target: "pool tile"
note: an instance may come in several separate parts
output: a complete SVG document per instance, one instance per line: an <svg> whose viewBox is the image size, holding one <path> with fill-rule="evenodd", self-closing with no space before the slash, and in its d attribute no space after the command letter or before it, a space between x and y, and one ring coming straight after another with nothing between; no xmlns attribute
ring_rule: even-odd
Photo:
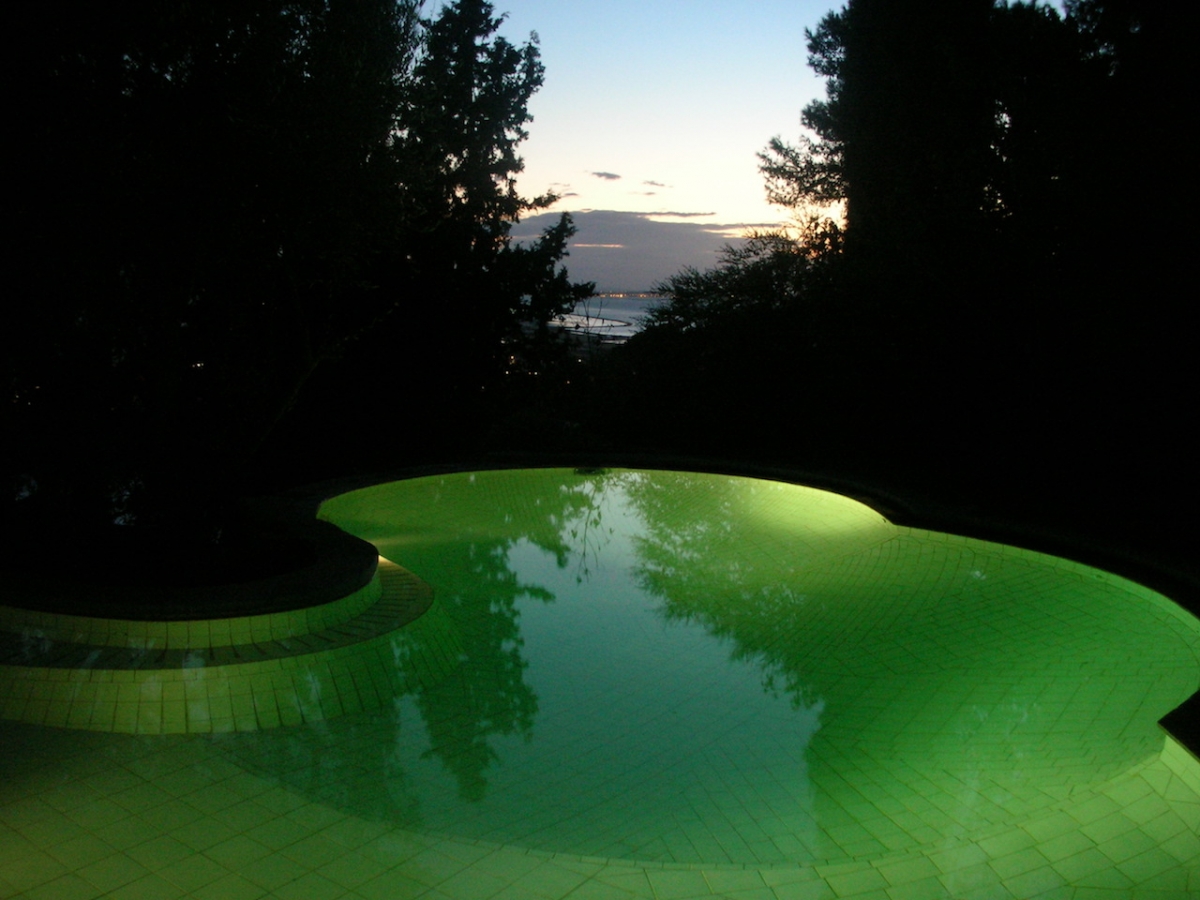
<svg viewBox="0 0 1200 900"><path fill-rule="evenodd" d="M822 880L785 883L774 886L773 891L778 900L834 900L837 896L831 887Z"/></svg>
<svg viewBox="0 0 1200 900"><path fill-rule="evenodd" d="M126 850L126 854L152 872L157 871L192 855L191 848L179 841L169 836L161 836Z"/></svg>
<svg viewBox="0 0 1200 900"><path fill-rule="evenodd" d="M646 875L656 900L683 900L690 897L707 896L711 890L703 872L691 870L648 870Z"/></svg>
<svg viewBox="0 0 1200 900"><path fill-rule="evenodd" d="M226 824L208 816L201 816L182 825L177 822L168 835L191 848L193 852L201 853L211 847L233 838L236 832Z"/></svg>
<svg viewBox="0 0 1200 900"><path fill-rule="evenodd" d="M258 900L267 896L269 892L238 874L231 873L217 880L192 891L192 896L197 900Z"/></svg>
<svg viewBox="0 0 1200 900"><path fill-rule="evenodd" d="M108 896L114 900L179 900L184 897L186 892L178 886L156 874L148 874L140 879L113 889Z"/></svg>
<svg viewBox="0 0 1200 900"><path fill-rule="evenodd" d="M1019 898L1029 898L1042 897L1048 893L1069 890L1071 886L1062 875L1050 865L1044 865L1009 877L1004 877L1004 887Z"/></svg>
<svg viewBox="0 0 1200 900"><path fill-rule="evenodd" d="M102 797L65 811L66 816L72 821L84 828L91 831L97 831L112 823L119 821L128 817L130 813L118 804Z"/></svg>
<svg viewBox="0 0 1200 900"><path fill-rule="evenodd" d="M1136 885L1144 884L1161 875L1179 869L1179 861L1169 853L1158 847L1152 847L1116 865L1117 870L1128 877Z"/></svg>
<svg viewBox="0 0 1200 900"><path fill-rule="evenodd" d="M838 898L856 896L872 891L882 891L889 885L886 879L877 869L867 868L860 868L856 870L826 875L825 879Z"/></svg>
<svg viewBox="0 0 1200 900"><path fill-rule="evenodd" d="M934 863L925 856L915 856L891 862L884 862L877 864L876 868L883 875L889 886L896 887L918 881L936 878L942 874Z"/></svg>
<svg viewBox="0 0 1200 900"><path fill-rule="evenodd" d="M230 821L231 830L243 832L248 836L273 851L278 851L310 836L311 829L284 816L278 816L264 820L248 828L239 828Z"/></svg>
<svg viewBox="0 0 1200 900"><path fill-rule="evenodd" d="M1080 888L1092 887L1124 890L1128 891L1134 884L1133 880L1113 866L1098 866L1090 871L1079 873L1072 878L1072 882Z"/></svg>
<svg viewBox="0 0 1200 900"><path fill-rule="evenodd" d="M856 799L854 787L847 787L846 806L829 807L843 818L817 816L829 829L813 831L814 839L799 838L811 826L786 819L787 786L734 757L723 758L719 767L729 775L724 793L712 795L679 820L680 832L662 837L650 832L630 832L631 844L670 858L704 859L710 854L746 854L749 862L836 849L875 858L838 867L820 869L853 897L882 897L899 900L903 888L914 885L930 886L927 872L944 872L942 883L954 882L963 889L953 896L1013 896L1028 900L1038 891L1048 900L1061 895L1054 878L1066 878L1062 870L1082 871L1081 880L1101 882L1086 892L1133 899L1135 889L1109 886L1105 866L1122 875L1111 863L1128 864L1129 878L1146 877L1145 886L1161 893L1192 885L1193 873L1200 863L1192 827L1200 812L1194 788L1185 776L1161 772L1152 765L1139 774L1120 778L1096 788L1092 762L1059 766L1060 783L1039 791L1021 781L1000 778L971 787L960 779L939 776L925 783L903 769L903 762L877 762L849 746L844 752L845 771L854 773L849 782L862 788ZM478 885L504 885L496 895L511 900L527 896L558 900L573 891L572 900L590 896L653 897L651 882L657 878L665 885L681 883L702 869L693 866L678 869L621 864L586 863L585 871L576 871L571 864L506 848L451 841L439 842L386 830L387 826L352 819L297 794L272 788L271 800L262 807L277 817L255 826L242 821L246 811L232 802L223 805L221 778L231 778L236 788L223 788L244 801L263 794L269 787L259 779L241 776L239 767L217 757L207 743L175 744L193 748L190 753L149 754L144 764L135 765L149 782L170 788L178 776L178 787L170 791L195 806L196 822L181 826L167 821L171 804L142 804L138 798L152 798L154 793L130 793L133 821L125 820L126 837L116 842L135 855L134 837L155 838L155 826L193 850L208 850L244 837L252 841L256 828L269 829L282 811L309 836L322 836L340 849L341 855L317 870L327 882L313 881L324 889L332 885L368 899L367 886L375 884L377 896L405 896L430 890L429 896L454 897L445 886L471 869ZM280 682L281 671L297 671L289 664L265 670L266 679L242 677L235 695L209 681L182 681L186 701L198 697L194 685L210 686L216 699L249 695L255 712L254 728L262 728L261 710L274 708L281 723L285 723L285 707L322 680ZM909 719L927 742L948 721L969 724L974 705L1001 702L1015 688L1007 683L991 691L959 692L952 700L932 699L927 709ZM265 872L274 864L273 888L289 884L311 867L315 853L294 861L271 850L293 832L283 827L257 833L264 855L248 869ZM356 700L378 704L391 688L368 663L353 665L342 662L324 679L329 693L341 692L349 679ZM730 872L762 879L776 897L832 896L831 888L810 869L805 876L789 880L798 870L757 869L753 866ZM742 812L722 818L717 813L742 791L785 797L784 805L768 804L770 815L760 819ZM213 894L213 886L227 878L224 866L207 856L187 858L204 860L192 877L208 896L235 896L239 883L225 881L233 893ZM948 848L934 823L941 809L957 818L962 838L985 832L981 847L968 843ZM759 886L751 883L735 891L733 881L724 888L714 887L710 880L727 870L703 871L704 885L696 884L696 897L722 893L758 900ZM117 790L104 791L102 778L87 785L102 797L78 793L62 805L75 812L100 799L120 800L116 794L133 786L126 782ZM83 681L90 689L75 694L97 708L100 702L114 702L113 725L128 714L117 709L124 684L113 675L116 700L102 700L98 685ZM1009 724L996 715L979 719L970 733L1007 739ZM1061 804L1063 811L1027 821L1016 837L1011 836L1010 816L1020 825L1022 811L1044 809L1047 804ZM219 764L227 767L220 778L192 781L180 773L202 762L207 766ZM364 879L354 866L336 868L346 860L346 847L359 848L359 860L371 862L371 877ZM166 710L166 699L176 690L165 683L159 695L148 694L149 704L163 704L160 725L165 728L174 721ZM1067 716L1060 720L1071 728L1095 728L1095 716ZM915 855L878 860L888 847L899 848L908 840ZM959 631L982 648L990 638L986 627ZM895 777L920 787L906 795L883 788ZM176 887L193 890L170 877L180 861L166 862L157 873ZM886 887L852 881L865 870L884 876ZM880 698L870 699L877 723L885 719L892 708ZM621 837L622 811L615 807L607 812L597 808L597 815L613 815L614 839ZM571 873L559 891L546 883L550 871ZM201 810L213 806L230 810L223 819L237 823L237 829ZM221 719L229 727L245 727L245 714L235 723L232 705ZM1108 696L1115 698L1145 690L1140 684L1111 691ZM1024 868L1038 859L1028 851L1036 844L1036 852L1055 865ZM0 835L0 879L9 879L3 856L5 839ZM986 745L972 747L981 760L998 754ZM1095 847L1088 832L1098 839L1101 859L1083 856ZM1038 748L1037 759L1054 751L1050 744L1029 744ZM12 826L7 807L0 807L0 825ZM970 615L985 616L986 603L969 608ZM442 868L427 848L435 847L446 865ZM51 809L41 821L48 823L61 814ZM1043 694L1037 702L1063 702ZM407 877L419 870L423 878L418 882ZM526 894L514 893L518 885L531 888ZM103 833L106 839L121 828L108 828ZM1013 699L1027 705L1034 700L1021 696ZM1001 885L997 868L1006 874L1006 883ZM995 584L996 570L989 568L988 576ZM847 825L866 823L853 833ZM393 889L389 895L380 887L387 883ZM83 827L78 822L67 820L75 830ZM958 653L954 659L968 659L970 654ZM68 722L76 707L67 706ZM268 890L264 884L245 889ZM343 872L343 880L334 877L336 871ZM135 704L143 699L139 688ZM1021 559L1037 559L1017 553Z"/></svg>
<svg viewBox="0 0 1200 900"><path fill-rule="evenodd" d="M341 855L316 869L317 873L348 890L353 890L362 884L372 880L389 871L390 867L364 855L352 852Z"/></svg>
<svg viewBox="0 0 1200 900"><path fill-rule="evenodd" d="M309 872L296 879L274 889L271 895L282 900L336 900L346 894L346 888L315 872Z"/></svg>
<svg viewBox="0 0 1200 900"><path fill-rule="evenodd" d="M270 850L261 844L241 834L236 835L210 847L203 851L205 856L228 869L235 871L248 867L264 857L270 855Z"/></svg>
<svg viewBox="0 0 1200 900"><path fill-rule="evenodd" d="M66 874L54 880L29 889L21 894L22 900L98 900L104 896L100 890L75 874ZM15 887L11 887L11 893L7 893L4 881L0 879L0 896L16 896Z"/></svg>
<svg viewBox="0 0 1200 900"><path fill-rule="evenodd" d="M1102 818L1084 825L1080 828L1081 832L1099 845L1101 845L1137 829L1136 823L1120 811L1116 811Z"/></svg>
<svg viewBox="0 0 1200 900"><path fill-rule="evenodd" d="M190 892L213 883L228 874L228 870L203 855L194 854L171 863L157 873L186 892Z"/></svg>
<svg viewBox="0 0 1200 900"><path fill-rule="evenodd" d="M123 853L117 853L78 868L77 873L85 880L107 894L123 886L141 879L150 874L147 869Z"/></svg>
<svg viewBox="0 0 1200 900"><path fill-rule="evenodd" d="M633 868L617 867L605 867L596 873L594 879L609 887L616 888L624 892L628 896L654 900L653 890L648 879L648 871L642 871Z"/></svg>
<svg viewBox="0 0 1200 900"><path fill-rule="evenodd" d="M401 900L423 896L430 890L427 885L410 878L398 870L393 869L356 887L351 896L365 900Z"/></svg>

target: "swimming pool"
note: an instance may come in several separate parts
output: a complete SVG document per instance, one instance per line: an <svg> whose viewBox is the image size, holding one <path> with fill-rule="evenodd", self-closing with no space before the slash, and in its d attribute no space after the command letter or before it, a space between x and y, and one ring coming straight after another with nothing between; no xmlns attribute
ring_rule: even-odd
<svg viewBox="0 0 1200 900"><path fill-rule="evenodd" d="M1192 694L1200 677L1200 624L1164 597L1108 573L1031 551L893 525L864 504L809 487L744 478L664 471L542 469L446 474L376 486L328 500L320 515L378 546L380 555L432 590L427 612L402 628L328 651L370 660L344 676L298 669L287 676L293 695L341 695L340 705L296 703L297 719L282 715L197 735L88 734L27 724L3 726L4 748L31 784L0 806L0 877L17 886L12 851L54 831L44 783L65 766L124 824L128 848L56 793L75 839L90 838L84 866L39 847L84 886L105 881L105 853L132 859L150 875L195 895L234 876L276 896L301 896L321 878L348 896L736 897L1075 896L1075 891L1144 889L1182 897L1200 887L1200 783L1194 760L1158 729L1157 719ZM168 851L136 853L165 835L146 837L147 809L180 820ZM129 791L161 801L146 808L116 800Z"/></svg>

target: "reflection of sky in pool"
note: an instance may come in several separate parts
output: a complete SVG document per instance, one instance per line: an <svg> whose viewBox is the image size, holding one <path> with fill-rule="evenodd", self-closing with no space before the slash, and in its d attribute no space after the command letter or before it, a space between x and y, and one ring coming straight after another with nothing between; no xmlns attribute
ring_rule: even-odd
<svg viewBox="0 0 1200 900"><path fill-rule="evenodd" d="M229 740L231 754L286 783L349 810L436 833L589 856L687 863L772 863L862 858L963 837L1026 818L1157 755L1163 744L1155 721L1195 689L1199 640L1194 621L1155 594L1113 576L1058 559L992 544L892 526L860 503L809 488L721 476L619 471L594 476L544 469L436 476L365 489L328 502L322 515L377 544L382 554L426 579L462 637L461 665L438 685L398 698L393 711Z"/></svg>

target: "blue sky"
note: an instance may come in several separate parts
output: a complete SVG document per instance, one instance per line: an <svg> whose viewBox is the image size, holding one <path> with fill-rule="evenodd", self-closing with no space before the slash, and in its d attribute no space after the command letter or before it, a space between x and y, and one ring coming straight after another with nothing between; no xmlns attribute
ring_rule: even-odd
<svg viewBox="0 0 1200 900"><path fill-rule="evenodd" d="M800 108L824 92L824 84L807 68L804 30L840 4L822 0L756 0L746 3L710 0L494 0L496 12L508 15L500 33L514 43L524 43L532 30L538 33L547 82L529 105L534 118L521 151L527 165L518 185L525 196L553 190L564 198L551 210L572 212L579 228L568 264L574 278L596 281L600 290L644 289L688 265L704 268L713 264L720 246L749 226L767 226L784 220L787 214L766 204L756 156L774 134L793 139L800 133ZM519 225L516 234L535 233L544 222L536 217Z"/></svg>

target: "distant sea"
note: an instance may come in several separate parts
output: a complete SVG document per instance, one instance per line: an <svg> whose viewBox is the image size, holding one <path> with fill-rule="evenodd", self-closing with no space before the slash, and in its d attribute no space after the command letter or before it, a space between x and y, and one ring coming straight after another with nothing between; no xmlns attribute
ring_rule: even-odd
<svg viewBox="0 0 1200 900"><path fill-rule="evenodd" d="M640 330L639 320L646 315L651 306L664 302L666 298L661 295L644 292L613 292L599 294L578 304L572 313L564 317L563 328L595 334L603 340L617 342L624 341Z"/></svg>

